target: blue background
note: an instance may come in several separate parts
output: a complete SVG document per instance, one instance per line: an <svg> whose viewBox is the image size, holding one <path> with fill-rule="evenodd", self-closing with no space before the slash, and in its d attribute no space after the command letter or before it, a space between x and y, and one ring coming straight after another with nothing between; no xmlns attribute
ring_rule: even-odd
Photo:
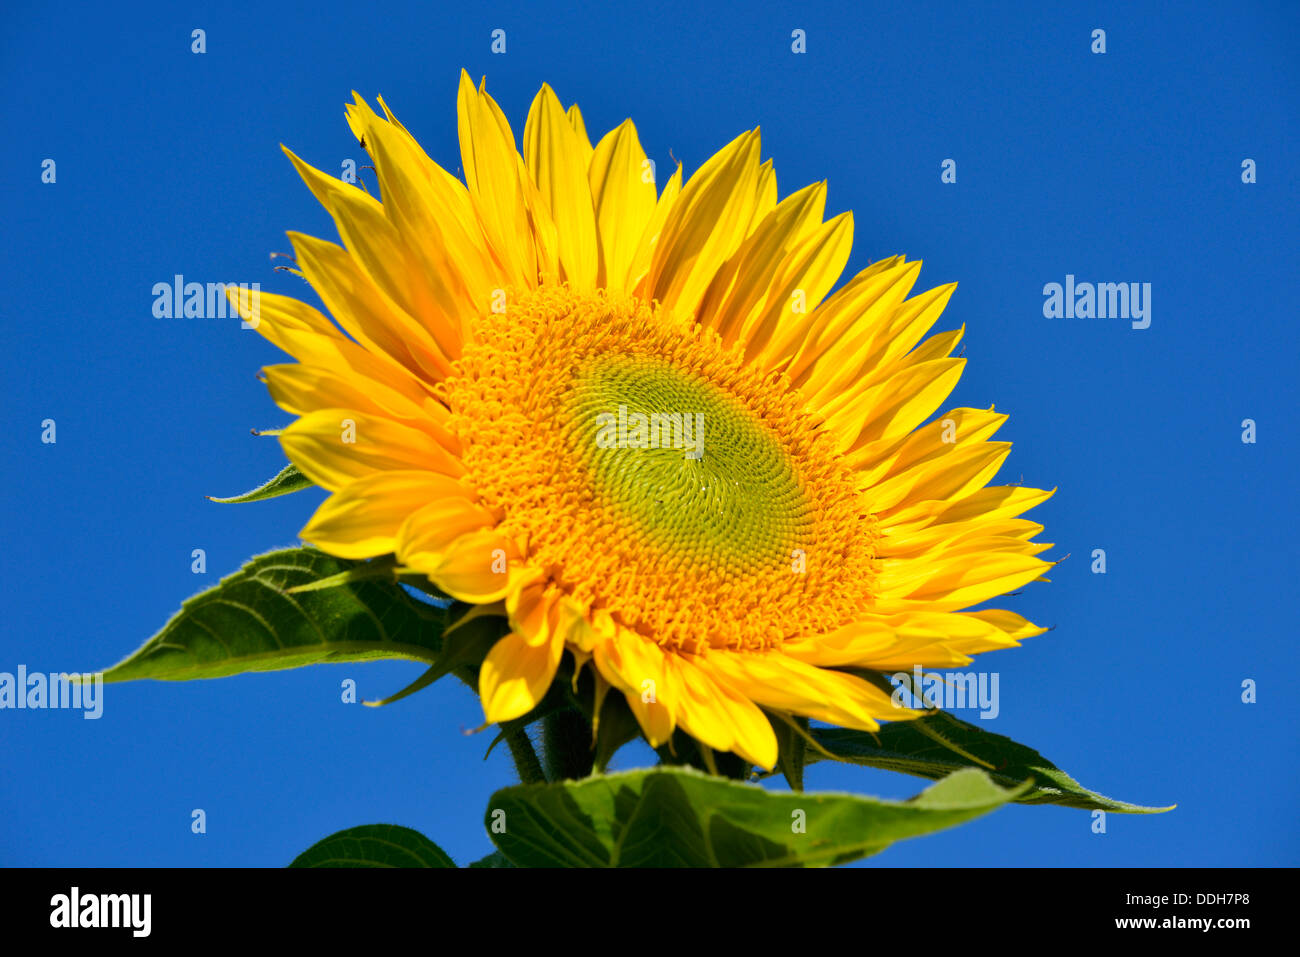
<svg viewBox="0 0 1300 957"><path fill-rule="evenodd" d="M273 271L268 252L288 250L287 228L335 238L332 226L278 149L281 141L327 171L363 157L342 118L351 90L383 96L436 160L459 172L454 111L458 69L484 75L520 137L528 105L543 80L583 110L594 139L630 115L661 172L680 157L688 174L739 132L759 123L783 195L819 178L830 180L828 215L852 208L857 232L847 276L895 251L926 261L919 289L961 281L940 328L966 323L967 371L949 405L998 406L1015 447L999 479L1061 490L1033 515L1068 561L1008 605L1056 630L976 665L1001 674L1001 715L989 726L1037 748L1093 789L1137 803L1180 805L1162 817L1110 816L1102 835L1083 810L1013 806L956 830L895 846L866 865L1295 865L1298 861L1295 678L1300 672L1290 608L1296 572L1296 182L1300 6L1294 3L844 4L548 4L328 3L253 5L136 4L128 10L27 5L9 12L0 45L4 99L4 256L0 260L3 420L0 670L89 670L113 663L155 632L183 599L268 548L290 544L320 498L316 491L240 507L205 500L256 486L283 464L278 444L248 431L287 423L253 375L281 354L235 321L153 318L154 282L260 281L264 290L310 295L297 278ZM341 704L340 681L351 676L366 699L402 688L421 666L383 662L193 682L110 685L101 721L64 711L0 711L0 863L31 865L280 865L333 830L380 820L419 828L464 864L491 850L481 823L490 793L513 778L505 749L482 760L491 734L463 735L482 720L476 699L451 679L385 710ZM1121 320L1044 319L1042 286L1070 273L1082 280L1151 282L1152 326L1139 332ZM809 786L904 797L925 783L895 774L821 764L809 770ZM191 573L191 549L206 548L208 574ZM507 30L507 54L490 54L490 31ZM1090 573L1092 549L1107 550L1108 574ZM957 159L958 183L939 182L943 159ZM1240 702L1242 680L1258 681L1258 704ZM1241 183L1242 159L1258 162L1258 184ZM57 445L39 441L44 418L57 420ZM191 834L191 809L206 810L207 834ZM1258 443L1242 444L1242 419L1258 421ZM790 52L792 29L807 31L807 54ZM190 53L193 28L206 29L207 53ZM57 183L41 183L42 159L57 161ZM1096 27L1107 30L1107 53L1089 52ZM648 752L627 749L616 765L638 766Z"/></svg>

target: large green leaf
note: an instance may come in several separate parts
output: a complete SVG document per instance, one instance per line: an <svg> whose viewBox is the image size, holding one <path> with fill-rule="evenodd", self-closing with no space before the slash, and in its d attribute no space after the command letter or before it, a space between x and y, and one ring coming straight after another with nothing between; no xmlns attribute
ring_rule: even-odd
<svg viewBox="0 0 1300 957"><path fill-rule="evenodd" d="M919 719L888 723L876 734L837 728L811 730L813 740L839 760L938 780L962 768L981 768L1002 785L1013 785L1032 779L1034 786L1016 799L1018 803L1052 804L1125 813L1160 813L1172 807L1148 807L1113 800L1086 788L1038 752L1011 739L960 720L943 711L935 711ZM825 757L815 747L808 747L806 758L808 764Z"/></svg>
<svg viewBox="0 0 1300 957"><path fill-rule="evenodd" d="M310 487L314 484L291 463L283 468L278 474L259 487L232 497L222 497L206 496L210 501L226 504L235 504L253 502L280 496Z"/></svg>
<svg viewBox="0 0 1300 957"><path fill-rule="evenodd" d="M878 852L895 841L954 826L995 809L1018 796L1019 790L1003 790L979 770L962 770L907 801L891 801L840 793L778 793L682 767L662 767L558 783L521 785L496 792L485 815L488 832L502 853L517 865L532 867L815 866L843 863Z"/></svg>
<svg viewBox="0 0 1300 957"><path fill-rule="evenodd" d="M288 589L350 572L365 576L369 564L334 558L312 548L294 548L261 555L213 587L190 598L162 630L137 651L104 673L105 682L150 678L172 680L221 677L251 671L277 670L319 663L395 658L434 663L451 611L421 602L407 594L392 578L360 578L330 587L290 594Z"/></svg>
<svg viewBox="0 0 1300 957"><path fill-rule="evenodd" d="M397 825L374 824L356 827L340 831L321 840L300 854L288 867L330 868L365 867L430 868L455 868L455 864L443 850L419 832Z"/></svg>

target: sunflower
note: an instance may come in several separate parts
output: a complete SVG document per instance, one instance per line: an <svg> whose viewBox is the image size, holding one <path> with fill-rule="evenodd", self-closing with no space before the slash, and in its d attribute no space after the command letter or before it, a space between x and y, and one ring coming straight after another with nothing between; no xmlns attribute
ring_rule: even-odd
<svg viewBox="0 0 1300 957"><path fill-rule="evenodd" d="M530 106L520 154L503 110L462 71L456 109L464 182L433 162L380 99L381 116L356 95L346 119L374 163L381 199L286 154L336 223L343 245L290 232L298 268L334 319L291 297L261 294L256 328L299 361L264 369L271 397L296 419L280 436L287 457L330 494L300 534L332 555L357 560L391 554L452 597L508 619L508 630L482 662L478 688L487 722L522 717L545 696L567 651L577 673L591 668L597 705L612 691L623 695L652 746L681 730L701 744L771 770L779 754L771 718L801 716L863 731L911 715L865 673L966 665L976 653L1012 646L1044 630L1009 610L966 610L1042 577L1040 525L1018 517L1052 492L990 483L1010 448L989 438L1007 418L991 409L955 408L923 426L957 384L965 359L952 356L962 329L926 337L956 285L907 298L921 267L898 256L876 262L831 294L851 252L852 214L824 219L826 183L811 184L779 201L772 161L761 162L758 129L737 136L684 183L680 163L661 190L630 119L591 145L581 114L544 85Z"/></svg>

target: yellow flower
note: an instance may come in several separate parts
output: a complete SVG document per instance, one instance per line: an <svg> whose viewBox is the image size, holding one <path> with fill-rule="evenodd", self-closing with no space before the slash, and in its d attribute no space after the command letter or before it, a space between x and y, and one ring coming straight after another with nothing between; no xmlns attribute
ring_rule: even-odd
<svg viewBox="0 0 1300 957"><path fill-rule="evenodd" d="M900 256L874 263L827 299L851 252L852 214L824 220L825 182L778 200L775 176L754 129L731 141L683 184L680 164L660 191L630 119L591 145L580 113L543 85L528 113L521 156L497 102L461 73L458 124L464 183L432 161L381 101L382 117L357 96L346 117L373 161L382 200L288 155L337 225L343 246L291 232L298 266L335 320L290 297L261 294L257 328L299 362L265 369L272 398L298 419L280 437L289 459L331 495L302 532L303 539L346 559L393 554L452 596L507 616L511 630L484 660L478 686L488 722L523 716L545 695L565 651L594 672L598 697L621 692L654 746L679 728L706 746L772 769L778 748L766 711L875 731L879 720L912 717L878 687L849 672L966 665L975 655L1044 631L1009 610L964 611L1043 576L1041 525L1016 517L1052 493L1015 486L987 487L1010 447L989 440L1006 416L960 407L923 426L955 386L965 361L951 356L962 330L924 337L950 298L953 284L906 299L921 266Z"/></svg>

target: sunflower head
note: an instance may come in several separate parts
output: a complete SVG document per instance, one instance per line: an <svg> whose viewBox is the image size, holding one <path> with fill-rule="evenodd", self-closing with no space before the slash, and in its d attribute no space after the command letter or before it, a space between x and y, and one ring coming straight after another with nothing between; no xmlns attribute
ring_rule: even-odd
<svg viewBox="0 0 1300 957"><path fill-rule="evenodd" d="M741 134L684 182L680 164L660 190L630 119L592 145L576 105L566 110L548 86L537 93L524 128L522 154L498 104L463 73L457 102L463 182L430 159L380 100L381 116L359 97L346 110L351 128L374 161L381 200L289 156L336 223L343 245L291 233L298 267L332 317L290 297L262 294L257 329L299 361L265 369L272 397L297 419L280 437L289 459L331 494L301 534L340 557L395 556L453 598L505 619L507 631L482 661L478 686L488 722L522 717L542 701L565 657L592 678L597 712L610 691L622 695L651 745L664 744L679 729L705 747L771 770L778 757L771 721L803 716L865 731L910 716L870 674L967 664L975 653L1011 646L1043 630L1008 610L968 610L1044 575L1039 525L1019 517L1051 492L990 484L1010 445L989 440L1006 416L956 407L929 421L956 384L965 360L951 356L962 330L926 337L954 290L950 284L908 299L921 265L898 256L875 263L832 293L851 251L852 215L824 219L824 182L779 198L772 164L761 161L758 131Z"/></svg>

